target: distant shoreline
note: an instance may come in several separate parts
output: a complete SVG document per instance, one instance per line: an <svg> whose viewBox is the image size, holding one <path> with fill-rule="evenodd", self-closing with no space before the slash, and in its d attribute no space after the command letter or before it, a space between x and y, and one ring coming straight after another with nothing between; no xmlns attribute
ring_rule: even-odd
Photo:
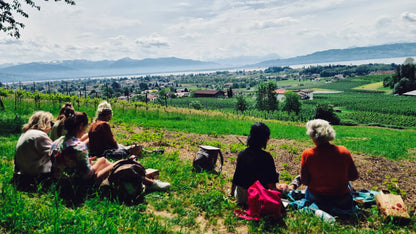
<svg viewBox="0 0 416 234"><path fill-rule="evenodd" d="M237 68L212 69L200 70L189 70L169 72L151 72L140 74L131 74L109 75L91 76L89 77L83 76L71 78L61 78L45 80L33 81L35 80L27 81L21 81L21 84L40 83L62 81L80 80L89 79L107 79L130 78L136 78L148 76L158 76L181 75L200 74L204 74L213 73L219 71L227 71L231 72L242 71L264 71L267 67L241 67ZM290 65L287 66L294 69L305 68L313 66L341 65L352 65L375 64L391 64L393 63L398 64L402 64L407 58L411 57L416 59L416 56L409 56L405 57L387 58L379 59L375 59L357 60L349 61L329 62L308 64ZM20 81L13 81L15 82L4 82L2 83L8 85L13 84L20 82Z"/></svg>

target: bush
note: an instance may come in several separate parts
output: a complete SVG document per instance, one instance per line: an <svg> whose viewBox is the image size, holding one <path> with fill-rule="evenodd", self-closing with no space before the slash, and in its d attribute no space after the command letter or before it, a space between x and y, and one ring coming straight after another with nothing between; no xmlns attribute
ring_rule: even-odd
<svg viewBox="0 0 416 234"><path fill-rule="evenodd" d="M329 124L335 125L339 125L340 123L340 119L334 112L333 105L327 104L321 104L316 107L316 110L315 119L321 119L326 120L331 123Z"/></svg>
<svg viewBox="0 0 416 234"><path fill-rule="evenodd" d="M190 107L197 110L201 110L202 108L202 106L200 102L198 101L193 101L190 103Z"/></svg>
<svg viewBox="0 0 416 234"><path fill-rule="evenodd" d="M25 123L21 117L16 115L15 118L1 118L0 121L0 132L4 134L7 133L21 133L21 130L24 123Z"/></svg>
<svg viewBox="0 0 416 234"><path fill-rule="evenodd" d="M340 125L351 126L355 126L359 125L353 120L351 119L344 119L346 120L341 120L340 123Z"/></svg>

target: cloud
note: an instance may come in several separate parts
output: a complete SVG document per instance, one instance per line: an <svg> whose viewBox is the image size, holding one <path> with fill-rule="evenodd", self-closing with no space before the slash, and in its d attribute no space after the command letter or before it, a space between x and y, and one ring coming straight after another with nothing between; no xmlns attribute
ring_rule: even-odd
<svg viewBox="0 0 416 234"><path fill-rule="evenodd" d="M401 16L403 20L409 21L412 22L416 22L416 15L415 13L405 12L401 14Z"/></svg>
<svg viewBox="0 0 416 234"><path fill-rule="evenodd" d="M280 27L290 25L297 22L298 21L291 17L285 17L281 18L272 20L258 21L253 24L251 28L254 29L265 29L269 28Z"/></svg>
<svg viewBox="0 0 416 234"><path fill-rule="evenodd" d="M21 45L22 43L22 41L20 40L15 39L11 39L3 38L4 39L0 39L0 45Z"/></svg>
<svg viewBox="0 0 416 234"><path fill-rule="evenodd" d="M157 47L157 48L164 47L169 47L169 43L168 43L167 39L164 38L157 34L153 34L148 37L137 38L135 41L136 44L141 46L142 47L148 48Z"/></svg>

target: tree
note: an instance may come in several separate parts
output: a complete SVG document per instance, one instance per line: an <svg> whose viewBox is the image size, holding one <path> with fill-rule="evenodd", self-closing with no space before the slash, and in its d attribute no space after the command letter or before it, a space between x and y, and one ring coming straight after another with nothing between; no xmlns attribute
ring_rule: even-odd
<svg viewBox="0 0 416 234"><path fill-rule="evenodd" d="M248 108L248 104L246 100L243 95L242 96L241 94L236 97L237 100L236 105L236 111L241 111L243 114Z"/></svg>
<svg viewBox="0 0 416 234"><path fill-rule="evenodd" d="M8 95L6 90L2 88L0 88L0 110L5 110L5 108L1 97L4 96L2 97L7 97Z"/></svg>
<svg viewBox="0 0 416 234"><path fill-rule="evenodd" d="M114 81L113 81L111 85L111 86L117 93L121 88L121 86L118 82Z"/></svg>
<svg viewBox="0 0 416 234"><path fill-rule="evenodd" d="M315 119L321 119L326 120L332 124L332 125L336 125L340 124L340 120L338 116L334 113L333 106L329 104L321 104L317 106L316 109Z"/></svg>
<svg viewBox="0 0 416 234"><path fill-rule="evenodd" d="M231 86L227 91L227 96L228 98L232 98L233 96L233 92Z"/></svg>
<svg viewBox="0 0 416 234"><path fill-rule="evenodd" d="M26 0L22 1L16 0L0 0L0 30L15 38L20 38L20 29L22 29L26 26L23 23L17 20L18 16L22 16L27 19L29 16L26 11L22 9L22 4L25 4L40 11L40 6L36 4L36 2L32 0ZM71 0L65 0L63 1L70 5L75 5L75 1ZM62 0L54 0L57 2Z"/></svg>
<svg viewBox="0 0 416 234"><path fill-rule="evenodd" d="M290 112L288 113L295 112L297 116L298 115L301 109L301 106L300 97L297 93L290 91L289 91L284 94L285 98L283 109L285 111Z"/></svg>
<svg viewBox="0 0 416 234"><path fill-rule="evenodd" d="M408 58L404 61L403 65L398 66L396 69L396 73L390 78L386 77L383 82L384 87L389 87L393 89L395 94L400 94L400 95L406 92L416 89L416 77L415 75L416 71L416 67L414 63L414 59L412 58Z"/></svg>
<svg viewBox="0 0 416 234"><path fill-rule="evenodd" d="M278 105L277 94L274 92L277 88L277 84L274 82L269 81L269 82L260 83L257 87L256 90L256 105L257 109L265 111L271 111L278 110Z"/></svg>
<svg viewBox="0 0 416 234"><path fill-rule="evenodd" d="M141 91L147 90L148 88L148 87L147 83L141 82L140 84L139 82L139 87Z"/></svg>
<svg viewBox="0 0 416 234"><path fill-rule="evenodd" d="M410 64L414 64L414 60L415 62L414 58L410 57L406 58L406 59L403 64L406 65Z"/></svg>
<svg viewBox="0 0 416 234"><path fill-rule="evenodd" d="M413 83L407 78L402 78L401 80L394 85L394 94L398 94L401 95L406 92L415 88Z"/></svg>

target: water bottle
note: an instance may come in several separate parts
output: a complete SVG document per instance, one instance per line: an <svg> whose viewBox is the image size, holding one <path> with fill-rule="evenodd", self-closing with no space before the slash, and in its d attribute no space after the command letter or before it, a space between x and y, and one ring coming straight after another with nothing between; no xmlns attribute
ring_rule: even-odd
<svg viewBox="0 0 416 234"><path fill-rule="evenodd" d="M332 223L330 224L335 223L336 220L335 219L333 216L322 210L319 209L315 210L315 212L314 212L316 216L320 218L325 222Z"/></svg>

